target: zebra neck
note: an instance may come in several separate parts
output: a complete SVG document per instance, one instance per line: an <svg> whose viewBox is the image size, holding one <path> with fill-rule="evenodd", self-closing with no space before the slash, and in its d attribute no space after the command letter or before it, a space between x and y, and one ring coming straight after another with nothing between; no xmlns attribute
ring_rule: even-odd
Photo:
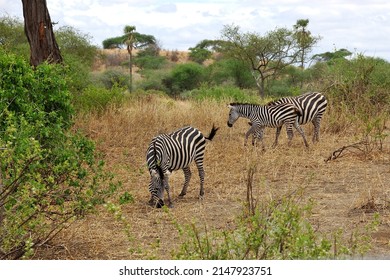
<svg viewBox="0 0 390 280"><path fill-rule="evenodd" d="M246 104L248 105L243 105L239 108L238 112L240 115L240 117L246 118L252 120L254 118L255 106L256 105L250 104Z"/></svg>

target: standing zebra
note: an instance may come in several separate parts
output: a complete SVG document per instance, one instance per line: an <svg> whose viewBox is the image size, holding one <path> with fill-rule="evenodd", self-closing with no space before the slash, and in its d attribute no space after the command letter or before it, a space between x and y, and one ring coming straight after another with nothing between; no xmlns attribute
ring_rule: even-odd
<svg viewBox="0 0 390 280"><path fill-rule="evenodd" d="M311 121L314 126L314 133L312 139L313 143L319 141L319 137L320 125L321 119L325 111L327 106L327 102L326 97L322 94L318 92L310 92L294 97L284 97L280 99L275 101L271 101L268 105L274 105L286 103L290 103L295 105L297 107L302 111L302 115L298 117L298 122L301 126Z"/></svg>
<svg viewBox="0 0 390 280"><path fill-rule="evenodd" d="M232 103L227 106L230 108L229 117L227 124L230 128L239 117L249 118L251 126L245 136L245 140L244 145L246 145L249 135L253 133L252 144L255 144L255 138L258 138L262 142L262 146L264 150L263 135L263 131L265 127L276 127L277 129L275 141L273 145L274 148L277 144L282 125L285 124L289 141L290 144L293 134L293 126L299 131L304 141L306 148L308 145L303 131L300 127L297 121L297 117L301 115L301 111L295 106L293 104L287 103L269 106L267 105L264 106L252 104Z"/></svg>
<svg viewBox="0 0 390 280"><path fill-rule="evenodd" d="M211 141L219 128L213 126L208 137L204 137L200 131L190 126L183 127L169 134L161 134L153 138L147 150L146 158L151 178L149 186L149 190L151 197L149 204L161 208L164 204L163 198L165 189L167 193L169 206L173 206L170 196L169 190L168 177L172 171L182 169L185 177L183 188L179 196L182 197L186 194L191 176L190 166L191 161L195 161L199 173L200 181L200 197L204 196L204 175L203 162L206 143L206 139Z"/></svg>

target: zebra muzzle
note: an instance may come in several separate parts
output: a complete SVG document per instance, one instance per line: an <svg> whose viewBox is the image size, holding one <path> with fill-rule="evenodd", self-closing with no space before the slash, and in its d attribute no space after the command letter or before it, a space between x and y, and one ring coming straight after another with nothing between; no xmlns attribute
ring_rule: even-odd
<svg viewBox="0 0 390 280"><path fill-rule="evenodd" d="M233 125L234 124L230 124L228 121L227 123L228 127L232 127Z"/></svg>

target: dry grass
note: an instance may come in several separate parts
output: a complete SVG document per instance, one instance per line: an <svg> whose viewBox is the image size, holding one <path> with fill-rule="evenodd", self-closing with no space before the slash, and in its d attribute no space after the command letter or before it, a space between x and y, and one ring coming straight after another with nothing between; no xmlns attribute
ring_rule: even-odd
<svg viewBox="0 0 390 280"><path fill-rule="evenodd" d="M353 154L325 163L325 159L337 148L356 142L355 137L350 135L337 135L328 133L327 117L325 116L320 142L305 150L301 137L296 133L292 146L288 148L284 130L278 147L271 150L275 130L267 129L265 141L268 149L264 152L251 146L243 147L244 135L248 127L246 120L240 119L232 129L226 126L228 109L222 104L211 102L201 104L149 96L129 103L120 108L114 108L99 117L93 115L80 117L76 125L97 142L98 150L104 153L107 165L123 183L124 189L134 196L135 202L124 206L123 215L131 227L132 240L128 239L121 224L115 221L112 216L103 210L98 214L77 222L61 233L55 241L55 246L37 252L36 258L57 259L170 259L172 250L177 248L180 240L172 218L183 224L195 222L200 228L206 226L211 229L224 229L230 226L241 209L246 197L246 181L249 168L255 165L257 171L254 176L253 196L260 200L265 198L282 196L296 190L303 190L305 198L315 200L315 205L312 219L321 232L330 232L341 228L346 236L372 218L373 207L380 212L381 223L377 232L373 234L374 242L370 255L390 258L389 182L390 178L390 143L385 143L383 152L372 153L370 158L362 158ZM175 207L168 212L147 206L149 195L147 188L149 177L145 161L146 149L153 136L162 132L169 132L179 127L189 124L208 134L214 122L220 129L215 138L206 148L205 169L206 173L205 198L198 201L199 183L196 167L192 165L193 175L186 198L175 200ZM181 171L172 173L170 181L174 198L178 196L184 177ZM312 134L311 125L303 127L310 140Z"/></svg>

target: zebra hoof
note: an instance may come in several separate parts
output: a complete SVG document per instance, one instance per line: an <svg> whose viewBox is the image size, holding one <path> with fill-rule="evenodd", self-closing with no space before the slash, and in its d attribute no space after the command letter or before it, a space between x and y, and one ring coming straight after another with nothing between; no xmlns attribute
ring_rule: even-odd
<svg viewBox="0 0 390 280"><path fill-rule="evenodd" d="M187 193L180 193L179 196L179 198L183 198L186 194Z"/></svg>

